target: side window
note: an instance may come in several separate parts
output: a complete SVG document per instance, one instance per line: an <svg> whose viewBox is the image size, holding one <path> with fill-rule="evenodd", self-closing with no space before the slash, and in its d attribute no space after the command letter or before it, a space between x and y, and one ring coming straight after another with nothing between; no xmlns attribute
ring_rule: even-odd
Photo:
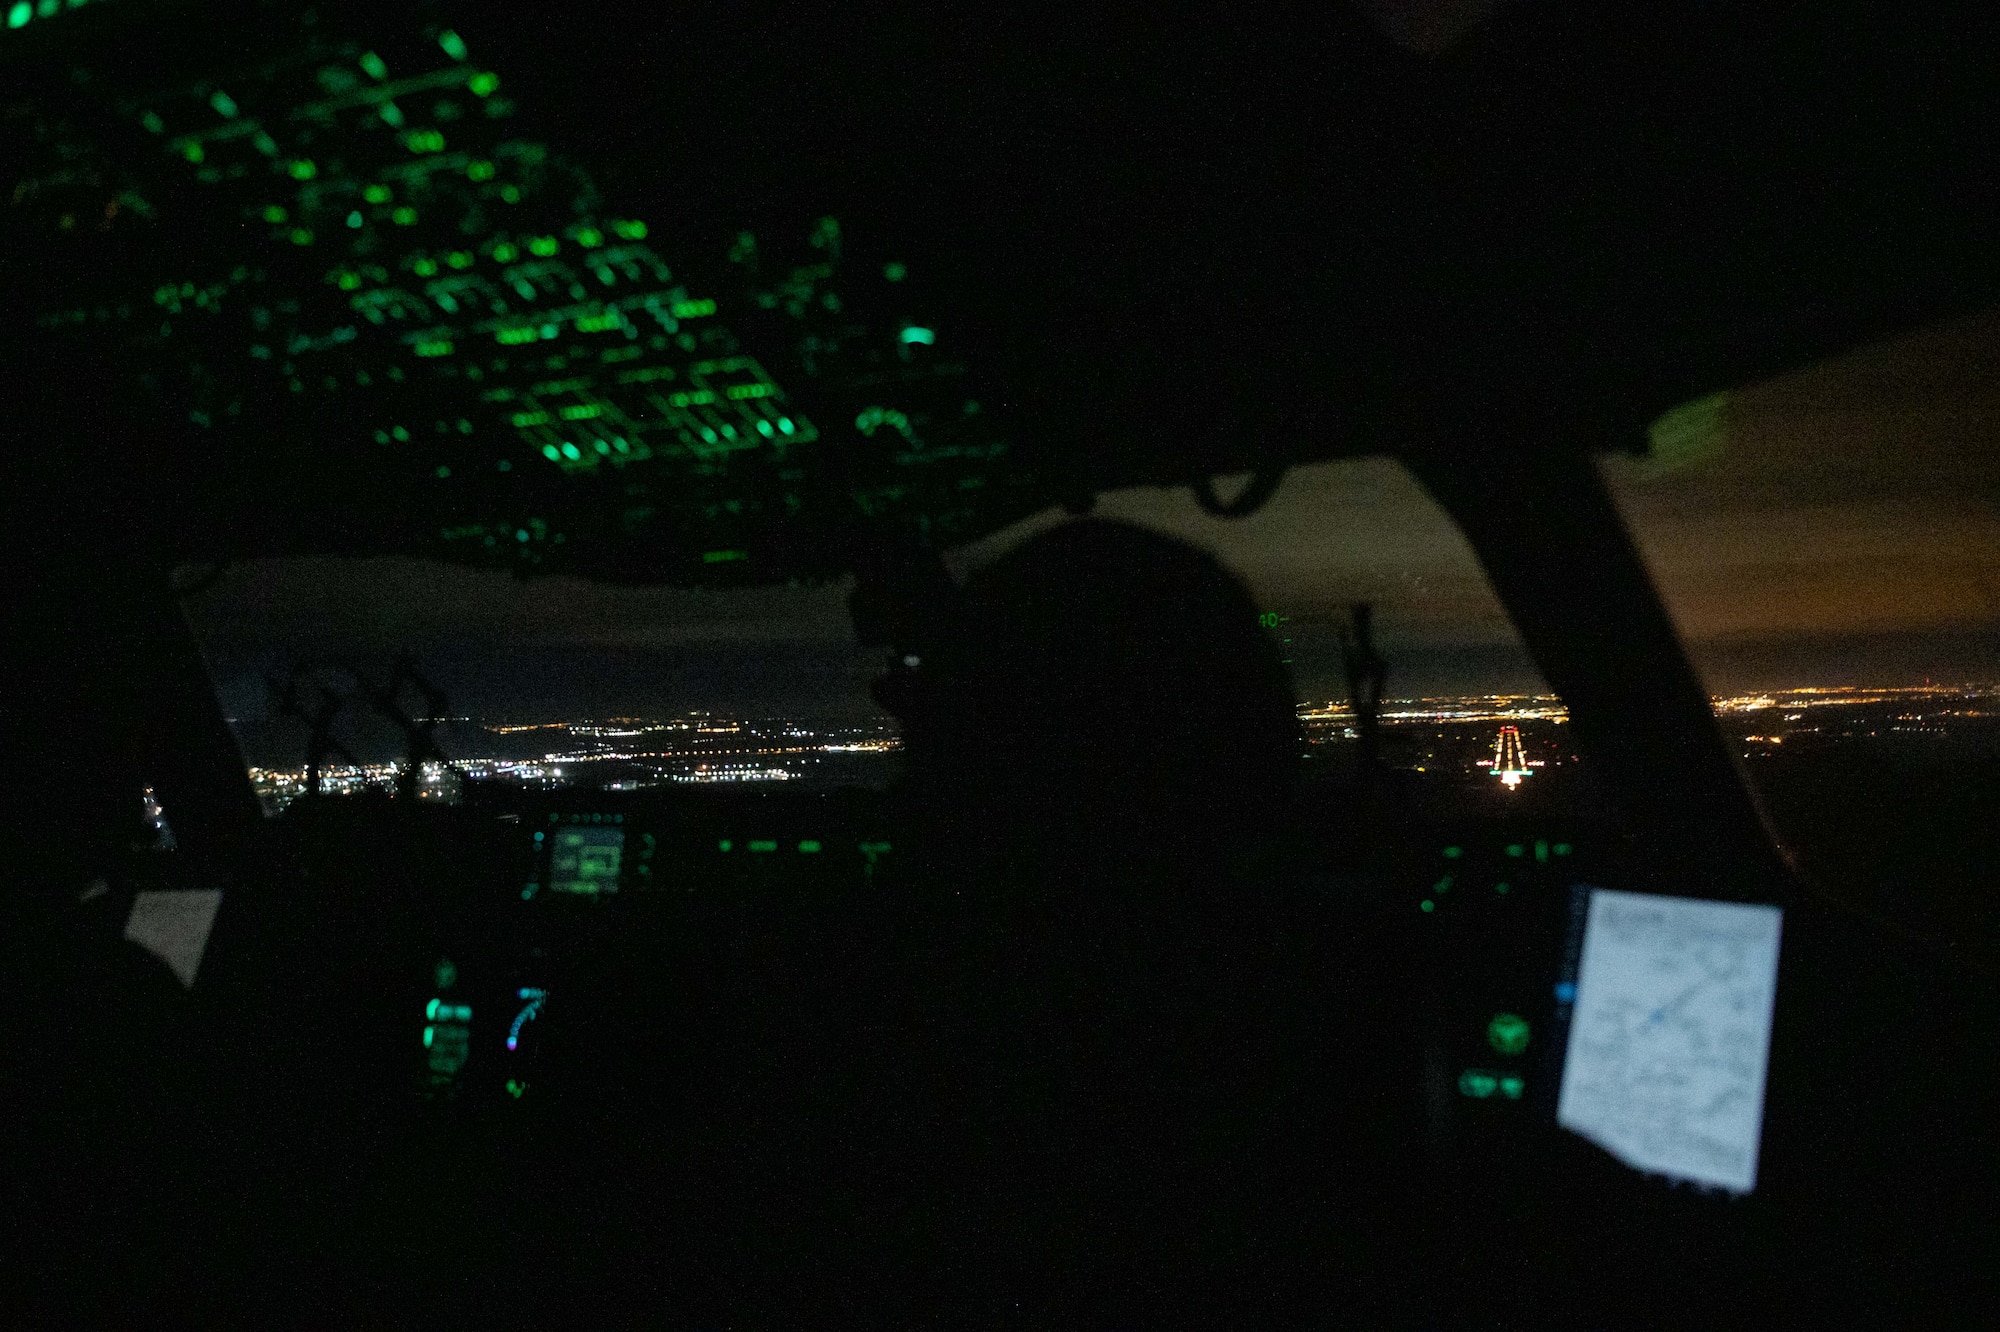
<svg viewBox="0 0 2000 1332"><path fill-rule="evenodd" d="M1850 899L1992 958L2000 955L1990 869L2000 851L2000 317L1988 315L1924 331L1696 404L1664 418L1653 460L1607 460L1604 472L1757 791L1804 869Z"/></svg>

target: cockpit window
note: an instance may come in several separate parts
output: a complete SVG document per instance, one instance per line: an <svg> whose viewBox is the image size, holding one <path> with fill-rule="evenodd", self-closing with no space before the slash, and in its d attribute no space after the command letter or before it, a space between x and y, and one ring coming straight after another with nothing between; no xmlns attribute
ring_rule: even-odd
<svg viewBox="0 0 2000 1332"><path fill-rule="evenodd" d="M1684 408L1663 421L1653 459L1608 459L1603 470L1756 789L1805 869L1849 896L1994 956L1996 916L1987 889L1996 841L1996 762L2000 762L2000 377L2000 317L1989 313L1881 344Z"/></svg>
<svg viewBox="0 0 2000 1332"><path fill-rule="evenodd" d="M1371 645L1385 668L1380 712L1383 762L1429 775L1492 782L1501 768L1526 774L1568 762L1561 706L1535 667L1470 546L1449 516L1398 461L1362 457L1292 468L1265 505L1242 519L1210 516L1186 487L1124 489L1100 495L1094 512L1169 533L1210 551L1245 580L1290 663L1311 757L1337 756L1356 740L1350 658L1356 642L1355 609L1367 606ZM953 554L961 570L979 566L1033 532L1065 519L1055 508ZM1237 478L1220 486L1225 493L1245 483ZM1502 729L1517 729L1510 749Z"/></svg>
<svg viewBox="0 0 2000 1332"><path fill-rule="evenodd" d="M418 560L317 558L258 561L229 567L186 603L265 809L280 810L307 788L316 757L322 791L407 790L419 798L456 799L467 779L539 788L638 790L662 786L884 786L893 775L898 735L867 690L880 658L857 644L842 585L719 591L625 588L561 578L521 581L493 572Z"/></svg>

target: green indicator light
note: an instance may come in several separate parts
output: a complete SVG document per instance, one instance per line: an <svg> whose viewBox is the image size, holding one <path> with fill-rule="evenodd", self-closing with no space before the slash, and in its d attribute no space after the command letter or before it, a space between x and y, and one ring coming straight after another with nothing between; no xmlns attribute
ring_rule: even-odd
<svg viewBox="0 0 2000 1332"><path fill-rule="evenodd" d="M364 201L371 204L376 204L388 202L392 196L391 190L385 186L377 184L366 186L363 191Z"/></svg>
<svg viewBox="0 0 2000 1332"><path fill-rule="evenodd" d="M1549 858L1550 849L1549 842L1538 840L1534 847L1535 859L1539 862L1546 863Z"/></svg>
<svg viewBox="0 0 2000 1332"><path fill-rule="evenodd" d="M374 51L367 51L359 58L358 62L365 72L377 80L385 80L388 76L388 71L385 63Z"/></svg>
<svg viewBox="0 0 2000 1332"><path fill-rule="evenodd" d="M793 422L788 418L780 417L777 423L778 427L782 433L789 435L795 433L795 427Z"/></svg>
<svg viewBox="0 0 2000 1332"><path fill-rule="evenodd" d="M501 83L496 73L484 72L475 75L467 82L468 89L476 96L485 97L496 91Z"/></svg>
<svg viewBox="0 0 2000 1332"><path fill-rule="evenodd" d="M1435 911L1435 903L1430 899L1425 899L1420 902L1420 909L1427 914Z"/></svg>
<svg viewBox="0 0 2000 1332"><path fill-rule="evenodd" d="M435 474L438 479L445 479L449 477L451 473L449 467L441 464L436 470Z"/></svg>
<svg viewBox="0 0 2000 1332"><path fill-rule="evenodd" d="M346 224L350 229L360 229L364 224L364 218L358 210L353 210L347 215Z"/></svg>
<svg viewBox="0 0 2000 1332"><path fill-rule="evenodd" d="M1444 875L1433 886L1433 892L1440 895L1449 891L1455 879L1450 875Z"/></svg>
<svg viewBox="0 0 2000 1332"><path fill-rule="evenodd" d="M433 1044L435 1039L435 1028L426 1025L423 1034L423 1043L426 1048L430 1048Z"/></svg>
<svg viewBox="0 0 2000 1332"><path fill-rule="evenodd" d="M1455 845L1443 847L1442 854L1446 859L1456 859L1461 857L1463 853L1463 848Z"/></svg>
<svg viewBox="0 0 2000 1332"><path fill-rule="evenodd" d="M1500 895L1507 895L1510 891L1510 884L1504 881L1496 883L1495 888L1496 893Z"/></svg>
<svg viewBox="0 0 2000 1332"><path fill-rule="evenodd" d="M156 134L163 133L165 127L163 121L156 112L148 111L143 114L141 121L142 126L151 133Z"/></svg>
<svg viewBox="0 0 2000 1332"><path fill-rule="evenodd" d="M199 143L189 142L182 146L183 157L191 164L199 164L203 161L205 156L204 151Z"/></svg>
<svg viewBox="0 0 2000 1332"><path fill-rule="evenodd" d="M415 354L420 358L431 358L451 355L454 350L454 344L450 341L433 341L415 343Z"/></svg>
<svg viewBox="0 0 2000 1332"><path fill-rule="evenodd" d="M407 206L395 208L392 213L392 221L398 225L413 225L417 220L417 213L415 209Z"/></svg>
<svg viewBox="0 0 2000 1332"><path fill-rule="evenodd" d="M501 186L499 193L502 201L510 204L518 203L522 197L519 189L511 184Z"/></svg>
<svg viewBox="0 0 2000 1332"><path fill-rule="evenodd" d="M906 265L900 262L891 262L884 265L883 275L888 282L900 282L907 276L908 270Z"/></svg>
<svg viewBox="0 0 2000 1332"><path fill-rule="evenodd" d="M474 262L474 257L470 252L456 251L447 255L446 264L453 269L460 270L471 267Z"/></svg>
<svg viewBox="0 0 2000 1332"><path fill-rule="evenodd" d="M774 840L753 840L748 843L748 850L754 853L761 853L776 852L778 843Z"/></svg>
<svg viewBox="0 0 2000 1332"><path fill-rule="evenodd" d="M798 845L799 852L803 854L818 853L822 848L821 842L809 839L800 841Z"/></svg>
<svg viewBox="0 0 2000 1332"><path fill-rule="evenodd" d="M33 16L33 10L29 0L17 0L8 13L7 24L10 29L17 29L26 25Z"/></svg>
<svg viewBox="0 0 2000 1332"><path fill-rule="evenodd" d="M290 163L288 169L290 175L293 179L303 181L315 178L317 174L317 168L315 163L308 159L300 159Z"/></svg>
<svg viewBox="0 0 2000 1332"><path fill-rule="evenodd" d="M565 441L561 446L561 450L564 456L570 460L575 461L581 459L581 452L574 443Z"/></svg>
<svg viewBox="0 0 2000 1332"><path fill-rule="evenodd" d="M515 539L521 543L527 543L530 539L530 532L526 529L517 529L515 533Z"/></svg>
<svg viewBox="0 0 2000 1332"><path fill-rule="evenodd" d="M458 980L458 970L449 958L444 958L434 965L434 984L439 990L450 989Z"/></svg>
<svg viewBox="0 0 2000 1332"><path fill-rule="evenodd" d="M903 344L934 345L936 333L931 329L918 326L906 326L901 330L900 340Z"/></svg>
<svg viewBox="0 0 2000 1332"><path fill-rule="evenodd" d="M729 839L723 839L718 842L718 851L725 853L730 852L733 848L733 842Z"/></svg>
<svg viewBox="0 0 2000 1332"><path fill-rule="evenodd" d="M308 246L314 242L314 234L310 229L298 228L291 231L290 238L295 245Z"/></svg>
<svg viewBox="0 0 2000 1332"><path fill-rule="evenodd" d="M1505 854L1511 857L1519 858L1524 855L1525 847L1521 844L1510 844L1505 847Z"/></svg>
<svg viewBox="0 0 2000 1332"><path fill-rule="evenodd" d="M417 276L426 277L435 275L439 269L436 262L427 258L419 258L412 263L412 270Z"/></svg>
<svg viewBox="0 0 2000 1332"><path fill-rule="evenodd" d="M436 1019L442 1001L434 998L428 1002L426 1010L426 1020L428 1021Z"/></svg>
<svg viewBox="0 0 2000 1332"><path fill-rule="evenodd" d="M1458 1087L1462 1095L1476 1099L1489 1099L1499 1087L1499 1078L1494 1074L1481 1070L1465 1070L1458 1080Z"/></svg>
<svg viewBox="0 0 2000 1332"><path fill-rule="evenodd" d="M597 229L586 227L578 231L575 237L578 243L587 248L595 248L603 243L603 233Z"/></svg>
<svg viewBox="0 0 2000 1332"><path fill-rule="evenodd" d="M555 238L544 236L529 239L528 246L530 253L539 257L547 257L555 255L559 249L559 243Z"/></svg>
<svg viewBox="0 0 2000 1332"><path fill-rule="evenodd" d="M713 315L716 311L716 302L711 298L678 302L671 307L671 314L676 318L692 318Z"/></svg>
<svg viewBox="0 0 2000 1332"><path fill-rule="evenodd" d="M266 206L263 212L263 218L267 223L276 224L282 223L288 220L288 213L285 208L276 205Z"/></svg>
<svg viewBox="0 0 2000 1332"><path fill-rule="evenodd" d="M493 179L496 173L496 167L492 162L483 160L476 160L467 164L466 171L468 179L478 183Z"/></svg>
<svg viewBox="0 0 2000 1332"><path fill-rule="evenodd" d="M467 60L468 52L465 42L454 31L447 29L438 36L439 45L450 58L456 61Z"/></svg>
<svg viewBox="0 0 2000 1332"><path fill-rule="evenodd" d="M508 1079L506 1083L506 1089L511 1096L518 1099L524 1094L528 1085L523 1081L515 1079Z"/></svg>
<svg viewBox="0 0 2000 1332"><path fill-rule="evenodd" d="M744 561L749 558L748 552L741 550L717 550L704 553L702 557L704 564L710 564Z"/></svg>
<svg viewBox="0 0 2000 1332"><path fill-rule="evenodd" d="M1572 851L1571 845L1567 843L1556 843L1552 848L1554 855L1561 857L1570 855Z"/></svg>
<svg viewBox="0 0 2000 1332"><path fill-rule="evenodd" d="M554 444L547 444L543 446L542 451L545 457L552 461L556 461L560 459L561 455L559 450Z"/></svg>
<svg viewBox="0 0 2000 1332"><path fill-rule="evenodd" d="M406 146L411 152L424 154L442 151L445 146L445 139L441 132L433 129L411 131L404 139Z"/></svg>
<svg viewBox="0 0 2000 1332"><path fill-rule="evenodd" d="M1520 1099L1524 1089L1523 1079L1517 1076L1507 1075L1499 1078L1499 1089L1504 1098L1516 1100Z"/></svg>
<svg viewBox="0 0 2000 1332"><path fill-rule="evenodd" d="M209 102L212 108L220 115L226 118L233 118L237 116L239 109L236 103L223 90L218 90L211 95Z"/></svg>
<svg viewBox="0 0 2000 1332"><path fill-rule="evenodd" d="M1486 1034L1489 1045L1497 1052L1506 1055L1517 1055L1526 1050L1530 1039L1530 1025L1524 1018L1510 1012L1503 1012L1495 1015L1487 1025Z"/></svg>
<svg viewBox="0 0 2000 1332"><path fill-rule="evenodd" d="M615 220L610 224L614 233L620 238L630 240L641 240L646 238L649 230L644 222L633 220Z"/></svg>

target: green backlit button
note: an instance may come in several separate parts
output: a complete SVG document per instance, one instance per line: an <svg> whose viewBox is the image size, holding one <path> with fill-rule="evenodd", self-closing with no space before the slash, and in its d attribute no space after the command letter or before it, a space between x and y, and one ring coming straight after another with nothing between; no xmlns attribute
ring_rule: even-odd
<svg viewBox="0 0 2000 1332"><path fill-rule="evenodd" d="M1458 1087L1462 1095L1476 1099L1489 1099L1499 1087L1499 1078L1492 1073L1483 1070L1469 1069L1461 1073L1458 1082Z"/></svg>
<svg viewBox="0 0 2000 1332"><path fill-rule="evenodd" d="M1499 1079L1499 1089L1504 1098L1516 1100L1521 1098L1524 1088L1523 1079L1517 1076L1507 1075Z"/></svg>
<svg viewBox="0 0 2000 1332"><path fill-rule="evenodd" d="M1503 1012L1497 1014L1489 1021L1486 1031L1488 1042L1495 1051L1507 1055L1521 1054L1527 1048L1530 1038L1530 1025L1524 1018L1512 1013Z"/></svg>

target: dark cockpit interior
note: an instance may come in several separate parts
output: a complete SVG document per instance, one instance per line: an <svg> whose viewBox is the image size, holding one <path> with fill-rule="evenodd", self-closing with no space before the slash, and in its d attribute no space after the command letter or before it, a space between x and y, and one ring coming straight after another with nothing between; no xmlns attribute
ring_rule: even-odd
<svg viewBox="0 0 2000 1332"><path fill-rule="evenodd" d="M1999 19L1946 6L1403 0L1023 14L919 6L304 4L264 0L0 0L0 241L7 567L0 954L16 997L0 1054L9 1324L662 1325L1746 1326L1840 1318L1968 1324L1993 1298L2000 1012L2000 534Z"/></svg>

